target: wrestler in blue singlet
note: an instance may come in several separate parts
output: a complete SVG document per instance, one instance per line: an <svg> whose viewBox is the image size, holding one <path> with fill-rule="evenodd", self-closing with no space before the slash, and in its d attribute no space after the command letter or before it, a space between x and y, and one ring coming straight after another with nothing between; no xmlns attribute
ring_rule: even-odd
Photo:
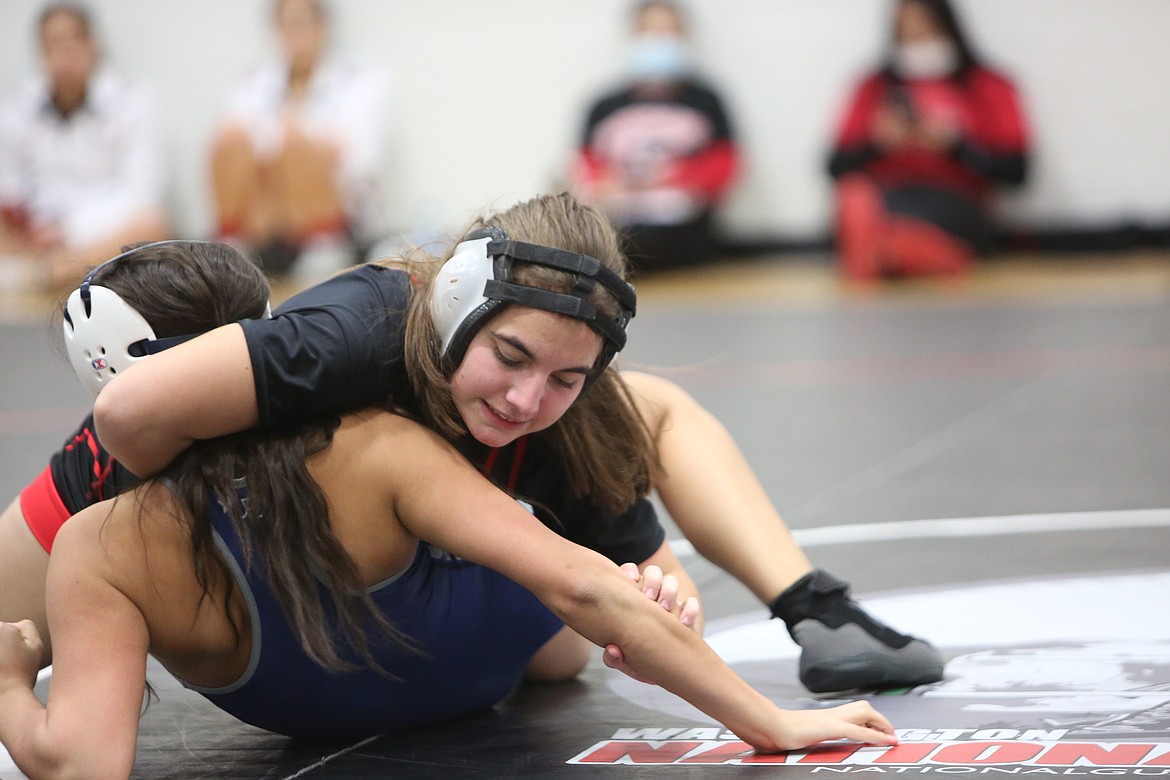
<svg viewBox="0 0 1170 780"><path fill-rule="evenodd" d="M380 664L399 679L393 681L371 669L343 673L324 669L306 655L269 586L258 561L247 571L239 539L224 509L213 499L210 504L216 543L247 602L251 620L252 650L248 668L238 681L224 688L208 689L187 685L233 716L264 729L299 738L324 739L362 736L435 722L491 708L517 686L532 655L564 625L527 590L489 568L456 558L421 542L412 563L404 571L368 590L377 606L400 631L411 637L422 651L418 654L380 637L371 637L371 651ZM357 652L343 653L346 660L362 663Z"/></svg>

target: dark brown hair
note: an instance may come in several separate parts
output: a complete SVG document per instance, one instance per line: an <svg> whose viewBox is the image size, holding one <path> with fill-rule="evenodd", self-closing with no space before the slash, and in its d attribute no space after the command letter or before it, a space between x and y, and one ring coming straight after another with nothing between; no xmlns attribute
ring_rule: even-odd
<svg viewBox="0 0 1170 780"><path fill-rule="evenodd" d="M361 580L356 564L333 532L326 496L309 472L307 460L329 447L339 421L335 419L278 430L253 430L193 444L173 465L170 490L189 515L197 581L206 595L223 566L216 551L209 501L217 501L229 517L242 544L246 565L259 563L286 619L290 623L305 653L324 668L345 671L364 665L344 657L344 648L352 648L366 665L392 678L378 663L369 649L370 628L410 651L417 648L376 607ZM330 622L320 586L324 586L337 621ZM231 577L226 577L225 606L235 586Z"/></svg>
<svg viewBox="0 0 1170 780"><path fill-rule="evenodd" d="M238 320L263 317L269 300L269 287L262 271L230 245L207 241L166 241L126 245L122 252L124 256L96 270L91 281L116 293L147 320L158 338L201 333Z"/></svg>
<svg viewBox="0 0 1170 780"><path fill-rule="evenodd" d="M627 387L612 364L601 373L556 423L538 434L550 443L566 469L570 491L617 513L626 510L638 496L647 492L658 471L655 437L637 411ZM618 235L607 218L598 210L565 193L537 197L490 216L476 220L462 235L488 225L500 228L512 239L589 255L625 279L629 268ZM440 359L441 342L429 308L433 281L440 266L451 254L439 259L417 250L393 262L404 265L417 282L406 320L406 366L425 423L452 442L468 432L453 403L450 380L451 368ZM559 292L570 292L576 280L573 274L519 262L515 265L518 282ZM619 313L618 303L605 288L597 284L588 301L611 317Z"/></svg>
<svg viewBox="0 0 1170 780"><path fill-rule="evenodd" d="M280 431L252 431L193 444L173 465L164 484L185 509L190 528L196 577L205 594L224 568L215 546L208 501L217 501L228 511L249 560L261 560L284 613L295 628L306 652L323 666L341 669L350 668L338 651L339 641L345 641L365 656L365 635L358 629L365 614L394 637L393 628L371 607L351 558L332 533L325 496L307 471L306 460L329 445L337 420ZM142 315L160 338L198 333L242 319L264 316L269 297L268 283L260 269L228 244L199 241L168 241L125 246L123 256L96 271L91 282L111 289ZM340 637L331 636L318 588L318 574L329 589L340 620ZM248 501L242 502L236 478L246 479ZM225 603L235 585L228 576Z"/></svg>

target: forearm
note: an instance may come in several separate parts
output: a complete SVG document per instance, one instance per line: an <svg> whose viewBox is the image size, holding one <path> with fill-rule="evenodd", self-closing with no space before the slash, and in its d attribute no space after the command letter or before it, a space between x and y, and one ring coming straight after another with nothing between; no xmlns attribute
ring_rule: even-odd
<svg viewBox="0 0 1170 780"><path fill-rule="evenodd" d="M95 426L99 441L118 460L134 474L144 478L158 473L195 440L212 438L253 427L259 420L256 391L243 330L239 325L227 325L133 365L103 389L94 406Z"/></svg>
<svg viewBox="0 0 1170 780"><path fill-rule="evenodd" d="M880 150L872 143L866 143L861 145L846 147L839 147L830 154L827 167L831 177L836 179L859 170L880 156Z"/></svg>
<svg viewBox="0 0 1170 780"><path fill-rule="evenodd" d="M44 778L71 777L81 776L73 762L82 757L68 755L68 751L76 744L60 735L55 735L50 732L46 709L27 686L19 684L0 694L0 740L19 769L32 780Z"/></svg>
<svg viewBox="0 0 1170 780"><path fill-rule="evenodd" d="M639 677L652 680L665 689L679 696L722 723L748 743L761 750L786 749L782 733L785 713L739 678L706 644L697 634L653 602L647 599L619 573L615 571L593 578L592 585L563 609L551 604L568 625L599 646L615 645L621 649L626 663Z"/></svg>
<svg viewBox="0 0 1170 780"><path fill-rule="evenodd" d="M125 398L118 387L111 385L100 394L94 405L95 432L102 445L133 474L145 478L159 473L194 441L193 437L183 435L161 423L160 418L143 413L142 407Z"/></svg>

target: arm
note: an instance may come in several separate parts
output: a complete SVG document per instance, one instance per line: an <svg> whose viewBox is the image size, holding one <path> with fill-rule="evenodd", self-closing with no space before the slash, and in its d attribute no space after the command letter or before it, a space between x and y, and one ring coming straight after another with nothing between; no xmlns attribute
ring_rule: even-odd
<svg viewBox="0 0 1170 780"><path fill-rule="evenodd" d="M835 179L859 170L881 156L881 150L873 137L875 119L879 116L882 91L880 80L871 76L857 87L850 98L848 106L838 126L828 162L828 172Z"/></svg>
<svg viewBox="0 0 1170 780"><path fill-rule="evenodd" d="M719 199L731 185L738 168L738 151L730 139L723 139L715 142L710 146L691 156L675 161L670 179L671 183L701 194L707 202L713 202Z"/></svg>
<svg viewBox="0 0 1170 780"><path fill-rule="evenodd" d="M977 174L995 183L1008 186L1019 186L1027 177L1028 131L1016 89L1010 81L996 73L981 71L971 77L978 80L971 99L977 104L971 114L978 118L976 137L966 136L960 139L953 151L956 160Z"/></svg>
<svg viewBox="0 0 1170 780"><path fill-rule="evenodd" d="M726 725L746 741L761 750L793 749L837 737L892 745L892 726L866 704L848 705L848 709L803 713L784 712L745 683L693 632L635 588L620 568L600 555L558 537L479 476L459 454L417 425L404 426L393 446L394 453L411 452L411 458L392 458L393 504L396 515L413 534L452 553L497 570L532 591L572 628L598 646L621 646L628 666L641 677L652 679Z"/></svg>
<svg viewBox="0 0 1170 780"><path fill-rule="evenodd" d="M20 769L31 778L71 777L124 778L130 774L135 755L139 714L145 686L145 669L149 638L142 614L131 600L105 578L94 561L102 547L97 537L106 509L89 510L89 523L81 514L61 531L51 558L47 587L50 626L54 640L54 673L47 705L42 705L32 692L40 643L29 623L0 625L0 739Z"/></svg>
<svg viewBox="0 0 1170 780"><path fill-rule="evenodd" d="M144 477L156 474L196 439L206 439L254 427L258 421L256 391L248 349L241 326L235 324L222 327L138 363L120 375L103 390L95 402L94 415L98 437L109 452L135 474Z"/></svg>
<svg viewBox="0 0 1170 780"><path fill-rule="evenodd" d="M705 116L711 127L712 135L710 142L691 155L675 160L668 182L699 194L709 203L713 203L721 198L733 182L739 166L738 148L729 115L723 101L717 93L708 87L695 85L688 89L689 102Z"/></svg>
<svg viewBox="0 0 1170 780"><path fill-rule="evenodd" d="M260 426L277 426L378 404L408 385L402 351L402 314L408 307L411 287L408 274L379 266L361 265L298 293L280 306L274 317L226 325L135 365L104 388L95 406L98 436L106 447L133 472L145 478L157 472L193 441Z"/></svg>

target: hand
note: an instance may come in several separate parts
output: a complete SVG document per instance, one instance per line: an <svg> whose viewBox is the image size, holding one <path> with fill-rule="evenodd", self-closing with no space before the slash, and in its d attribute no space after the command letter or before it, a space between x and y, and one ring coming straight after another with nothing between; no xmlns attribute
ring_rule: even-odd
<svg viewBox="0 0 1170 780"><path fill-rule="evenodd" d="M960 137L960 129L955 122L943 117L928 117L923 118L916 128L915 139L917 143L931 151L942 154L950 150Z"/></svg>
<svg viewBox="0 0 1170 780"><path fill-rule="evenodd" d="M785 735L774 744L752 746L763 752L796 750L825 741L844 739L884 746L896 745L898 741L891 723L867 701L856 701L843 705L825 709L793 711L782 711L786 722L782 729Z"/></svg>
<svg viewBox="0 0 1170 780"><path fill-rule="evenodd" d="M30 689L34 686L44 650L43 644L35 624L29 620L24 620L17 623L0 622L0 693L17 686L23 686Z"/></svg>
<svg viewBox="0 0 1170 780"><path fill-rule="evenodd" d="M896 107L883 105L879 108L874 116L870 130L872 140L875 145L885 151L891 151L905 147L911 142L914 131L914 123L909 113Z"/></svg>
<svg viewBox="0 0 1170 780"><path fill-rule="evenodd" d="M635 563L625 563L620 568L634 583L640 586L644 595L659 604L663 609L676 615L684 626L692 629L696 624L702 610L699 600L692 596L679 603L679 581L673 574L664 574L661 568L656 565L647 566L645 571L640 571ZM624 654L618 646L611 644L606 646L603 655L603 662L607 667L620 671L641 682L653 684L653 682L636 674L625 662Z"/></svg>

